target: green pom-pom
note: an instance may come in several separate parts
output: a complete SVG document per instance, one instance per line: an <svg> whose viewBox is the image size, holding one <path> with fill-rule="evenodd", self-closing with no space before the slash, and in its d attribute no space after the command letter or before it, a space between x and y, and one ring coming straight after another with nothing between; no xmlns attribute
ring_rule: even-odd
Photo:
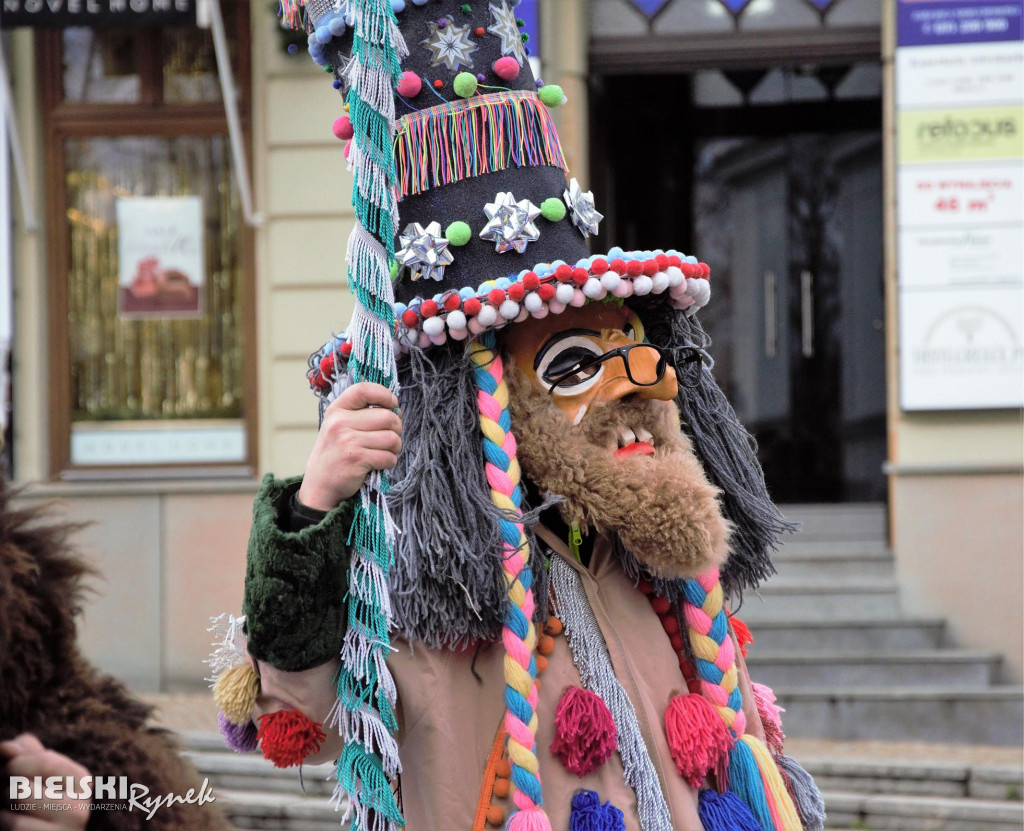
<svg viewBox="0 0 1024 831"><path fill-rule="evenodd" d="M460 11L465 14L469 14L472 12L472 8L469 3L465 3L460 6Z"/></svg>
<svg viewBox="0 0 1024 831"><path fill-rule="evenodd" d="M450 224L445 231L445 237L453 246L460 247L466 245L470 240L472 236L472 231L468 223L461 221L457 221Z"/></svg>
<svg viewBox="0 0 1024 831"><path fill-rule="evenodd" d="M453 86L456 94L460 97L468 99L473 96L477 89L478 85L478 80L472 73L466 72L461 72L455 77Z"/></svg>
<svg viewBox="0 0 1024 831"><path fill-rule="evenodd" d="M542 86L538 94L541 101L547 106L552 108L561 105L564 95L561 86L553 84Z"/></svg>
<svg viewBox="0 0 1024 831"><path fill-rule="evenodd" d="M560 198L552 197L545 200L541 206L541 213L544 218L550 221L555 222L562 220L566 214L566 207L564 203Z"/></svg>

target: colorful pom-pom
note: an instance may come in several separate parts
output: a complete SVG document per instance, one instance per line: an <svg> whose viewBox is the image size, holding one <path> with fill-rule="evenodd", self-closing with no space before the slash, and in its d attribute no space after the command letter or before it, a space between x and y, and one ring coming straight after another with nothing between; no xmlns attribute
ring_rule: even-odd
<svg viewBox="0 0 1024 831"><path fill-rule="evenodd" d="M213 696L215 704L228 720L235 724L243 724L250 720L260 688L259 680L250 664L246 661L229 668L218 676L213 687Z"/></svg>
<svg viewBox="0 0 1024 831"><path fill-rule="evenodd" d="M550 747L551 752L560 759L568 770L581 778L605 763L617 747L617 731L611 714L605 702L592 691L572 686L564 692L557 706L555 716L555 736Z"/></svg>
<svg viewBox="0 0 1024 831"><path fill-rule="evenodd" d="M453 87L455 94L462 98L470 98L475 94L479 82L474 74L467 72L461 72L456 75L453 83Z"/></svg>
<svg viewBox="0 0 1024 831"><path fill-rule="evenodd" d="M259 720L258 737L263 756L273 763L275 767L285 768L301 764L306 758L319 750L326 736L320 724L313 721L297 710L281 710L261 716Z"/></svg>
<svg viewBox="0 0 1024 831"><path fill-rule="evenodd" d="M415 73L411 71L403 71L397 87L397 92L401 97L410 98L417 96L422 89L422 79Z"/></svg>
<svg viewBox="0 0 1024 831"><path fill-rule="evenodd" d="M547 84L539 89L538 96L545 105L551 108L559 106L563 103L564 98L564 94L561 86L553 84Z"/></svg>
<svg viewBox="0 0 1024 831"><path fill-rule="evenodd" d="M587 790L580 790L573 797L569 825L570 831L626 831L623 812L609 802L601 803L599 795L595 791Z"/></svg>
<svg viewBox="0 0 1024 831"><path fill-rule="evenodd" d="M340 140L346 141L353 138L354 132L352 124L350 119L347 115L343 115L334 121L333 126L333 134Z"/></svg>
<svg viewBox="0 0 1024 831"><path fill-rule="evenodd" d="M562 220L566 214L566 208L565 204L561 199L554 197L550 197L541 204L541 213L544 218L550 221L555 222Z"/></svg>
<svg viewBox="0 0 1024 831"><path fill-rule="evenodd" d="M703 696L690 694L674 697L665 712L665 726L667 742L678 771L693 788L700 787L708 771L720 765L733 744L733 740L720 716Z"/></svg>
<svg viewBox="0 0 1024 831"><path fill-rule="evenodd" d="M503 57L496 60L493 65L494 72L502 79L506 81L514 80L518 75L520 71L520 66L517 60L512 57Z"/></svg>
<svg viewBox="0 0 1024 831"><path fill-rule="evenodd" d="M468 223L461 221L456 221L449 224L445 231L445 238L453 245L457 247L466 246L472 237L472 230Z"/></svg>
<svg viewBox="0 0 1024 831"><path fill-rule="evenodd" d="M218 713L218 724L219 730L227 746L236 753L247 753L255 751L258 747L258 732L256 727L250 719L243 724L236 724L232 722L222 713Z"/></svg>

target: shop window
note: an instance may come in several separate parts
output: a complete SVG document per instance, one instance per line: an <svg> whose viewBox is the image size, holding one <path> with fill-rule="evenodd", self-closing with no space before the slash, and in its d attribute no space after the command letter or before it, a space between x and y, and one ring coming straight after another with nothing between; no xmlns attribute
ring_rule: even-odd
<svg viewBox="0 0 1024 831"><path fill-rule="evenodd" d="M39 35L44 64L64 69L43 81L48 145L48 221L50 300L50 373L51 453L53 473L65 478L231 472L250 473L253 466L254 365L243 357L243 344L252 341L251 238L242 220L211 35L199 28L171 27L159 29L68 29ZM248 89L247 3L224 4L238 90ZM248 108L241 100L243 123Z"/></svg>

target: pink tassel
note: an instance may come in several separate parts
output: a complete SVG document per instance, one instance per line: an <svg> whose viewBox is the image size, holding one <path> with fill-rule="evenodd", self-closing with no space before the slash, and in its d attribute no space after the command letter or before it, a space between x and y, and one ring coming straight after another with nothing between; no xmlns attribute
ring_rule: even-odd
<svg viewBox="0 0 1024 831"><path fill-rule="evenodd" d="M582 778L605 762L617 748L617 731L611 714L605 702L593 692L573 686L564 692L556 708L555 721L555 737L550 747L551 752L558 757L569 771Z"/></svg>
<svg viewBox="0 0 1024 831"><path fill-rule="evenodd" d="M665 728L668 745L679 772L694 789L700 787L708 771L719 767L724 757L733 746L734 741L720 716L706 699L697 693L674 697L665 712Z"/></svg>
<svg viewBox="0 0 1024 831"><path fill-rule="evenodd" d="M752 683L752 687L756 706L765 732L765 743L772 752L777 755L782 753L785 739L785 735L782 728L781 714L785 710L775 704L776 697L772 689L759 683Z"/></svg>

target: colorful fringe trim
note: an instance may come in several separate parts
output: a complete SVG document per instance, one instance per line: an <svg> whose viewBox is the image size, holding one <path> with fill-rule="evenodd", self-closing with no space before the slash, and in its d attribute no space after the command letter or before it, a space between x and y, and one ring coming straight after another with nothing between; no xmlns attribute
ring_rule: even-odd
<svg viewBox="0 0 1024 831"><path fill-rule="evenodd" d="M398 176L398 200L442 186L513 167L557 166L565 171L566 165L557 132L548 110L540 101L535 92L519 91L504 91L451 102L403 116L398 122L394 151Z"/></svg>
<svg viewBox="0 0 1024 831"><path fill-rule="evenodd" d="M521 471L516 455L516 443L510 427L508 388L504 380L502 360L495 351L495 335L488 333L470 346L469 355L474 364L487 479L494 504L508 515L500 523L504 546L503 567L507 584L509 602L502 634L505 651L506 708L505 726L508 731L508 752L512 767L513 799L517 809L508 817L506 831L552 831L544 809L536 745L538 692L536 683L537 669L534 653L537 643L537 633L533 622L534 600L531 588L533 574L529 566L530 552L522 521Z"/></svg>

